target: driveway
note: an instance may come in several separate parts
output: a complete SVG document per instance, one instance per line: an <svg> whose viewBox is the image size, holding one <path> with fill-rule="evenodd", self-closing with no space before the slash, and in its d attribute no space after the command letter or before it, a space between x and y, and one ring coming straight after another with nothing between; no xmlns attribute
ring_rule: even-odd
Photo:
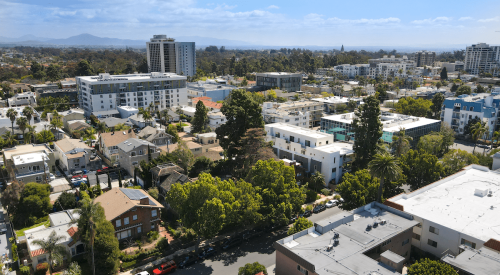
<svg viewBox="0 0 500 275"><path fill-rule="evenodd" d="M51 193L59 193L71 189L71 187L69 183L65 177L56 177L56 179L52 181L49 182L49 183L52 188L53 189Z"/></svg>

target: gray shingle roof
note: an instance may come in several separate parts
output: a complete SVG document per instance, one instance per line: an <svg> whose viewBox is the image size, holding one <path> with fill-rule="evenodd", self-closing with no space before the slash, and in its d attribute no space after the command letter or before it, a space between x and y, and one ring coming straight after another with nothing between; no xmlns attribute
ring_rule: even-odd
<svg viewBox="0 0 500 275"><path fill-rule="evenodd" d="M128 152L140 146L145 145L150 145L151 148L156 148L156 145L153 144L145 140L143 140L135 138L130 138L125 141L117 145L118 148L126 152Z"/></svg>

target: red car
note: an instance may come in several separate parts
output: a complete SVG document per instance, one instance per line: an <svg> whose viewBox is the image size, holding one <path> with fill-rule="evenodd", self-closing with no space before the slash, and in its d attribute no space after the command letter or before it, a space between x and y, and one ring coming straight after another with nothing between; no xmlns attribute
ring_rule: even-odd
<svg viewBox="0 0 500 275"><path fill-rule="evenodd" d="M85 175L75 175L77 176L73 176L72 179L81 179L83 176L83 178L87 178L89 176Z"/></svg>
<svg viewBox="0 0 500 275"><path fill-rule="evenodd" d="M163 264L158 268L153 270L153 274L156 275L166 274L173 271L177 269L176 263L174 261L170 261L168 262Z"/></svg>
<svg viewBox="0 0 500 275"><path fill-rule="evenodd" d="M104 172L110 168L108 167L103 167L102 169L98 169L97 172L100 173Z"/></svg>

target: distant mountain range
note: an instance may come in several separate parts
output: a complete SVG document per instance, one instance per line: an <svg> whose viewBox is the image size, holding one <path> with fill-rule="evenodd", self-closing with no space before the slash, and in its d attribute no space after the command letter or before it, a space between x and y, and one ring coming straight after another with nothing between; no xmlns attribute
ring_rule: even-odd
<svg viewBox="0 0 500 275"><path fill-rule="evenodd" d="M126 47L145 48L147 40L137 40L101 37L96 36L86 33L63 39L57 39L44 37L40 37L32 35L25 35L18 38L4 37L0 36L0 46L43 46L48 47L52 46L67 47L75 46L84 47ZM295 46L291 45L275 46L259 45L243 41L213 38L209 37L191 36L180 36L175 38L178 42L195 42L197 48L202 48L213 45L218 47L223 46L229 49L269 49L292 48L304 48L312 50L327 50L336 49L340 50L340 46L317 46L313 45L303 46ZM356 50L377 51L381 49L388 51L395 49L399 52L412 52L420 50L428 50L440 52L445 51L451 51L461 49L465 49L466 45L444 45L398 46L351 46L345 45L345 51Z"/></svg>
<svg viewBox="0 0 500 275"><path fill-rule="evenodd" d="M95 36L90 34L85 33L78 35L63 39L56 39L43 37L39 37L32 35L26 35L16 38L4 37L0 36L0 44L35 45L47 46L51 45L74 46L120 46L145 47L147 40L136 40L113 38ZM194 36L183 36L179 37L175 37L176 41L183 42L194 42L198 45L202 45L206 46L210 45L221 46L252 46L253 44L241 41Z"/></svg>

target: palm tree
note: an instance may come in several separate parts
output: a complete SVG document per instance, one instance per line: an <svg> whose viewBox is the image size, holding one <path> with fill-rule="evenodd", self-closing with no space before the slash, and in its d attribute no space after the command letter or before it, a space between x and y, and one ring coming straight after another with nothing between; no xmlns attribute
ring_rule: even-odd
<svg viewBox="0 0 500 275"><path fill-rule="evenodd" d="M488 127L483 125L481 122L478 122L471 127L471 131L474 142L474 146L473 153L475 152L475 149L477 145L478 140L488 131Z"/></svg>
<svg viewBox="0 0 500 275"><path fill-rule="evenodd" d="M58 243L65 239L65 236L60 236L54 231L52 231L49 236L47 240L43 239L34 240L32 243L41 247L48 255L49 271L51 275L53 271L52 265L54 260L59 263L62 263L65 256L69 256L65 245Z"/></svg>
<svg viewBox="0 0 500 275"><path fill-rule="evenodd" d="M325 181L324 177L319 171L315 171L311 177L310 176L311 185L312 183L312 188L314 189L318 188L319 189L315 191L320 191L325 185Z"/></svg>
<svg viewBox="0 0 500 275"><path fill-rule="evenodd" d="M381 203L381 200L384 183L386 179L390 181L396 179L402 174L402 170L399 166L399 162L396 157L389 154L376 154L368 165L371 175L380 179L380 183L378 191L377 201Z"/></svg>
<svg viewBox="0 0 500 275"><path fill-rule="evenodd" d="M163 110L163 114L162 114L163 116L165 125L167 125L170 121L172 118L172 117L169 113L170 109L165 109L167 110Z"/></svg>
<svg viewBox="0 0 500 275"><path fill-rule="evenodd" d="M405 153L410 147L410 142L412 141L412 137L408 136L405 135L405 129L401 128L399 132L398 132L396 136L393 136L393 141L391 144L392 150L393 150L396 157L399 157Z"/></svg>
<svg viewBox="0 0 500 275"><path fill-rule="evenodd" d="M16 122L16 123L19 127L19 128L22 132L23 133L23 137L24 137L24 133L26 129L29 125L28 121L26 117L19 117Z"/></svg>
<svg viewBox="0 0 500 275"><path fill-rule="evenodd" d="M17 137L10 132L6 132L6 133L2 135L2 137L4 140L5 145L9 146L9 147L17 144Z"/></svg>
<svg viewBox="0 0 500 275"><path fill-rule="evenodd" d="M95 139L96 130L93 128L87 128L85 132L84 137L87 141L88 142L90 147L92 146L92 140L96 140Z"/></svg>
<svg viewBox="0 0 500 275"><path fill-rule="evenodd" d="M95 229L95 222L105 219L104 212L102 208L99 203L95 203L94 200L84 199L80 208L75 210L80 217L78 221L71 221L74 223L78 223L78 229L79 235L84 237L88 240L91 247L91 263L93 274L95 275L94 252L93 247L94 249Z"/></svg>
<svg viewBox="0 0 500 275"><path fill-rule="evenodd" d="M96 125L96 129L99 134L108 132L110 130L105 126L107 125L103 122L101 122Z"/></svg>
<svg viewBox="0 0 500 275"><path fill-rule="evenodd" d="M147 125L150 123L148 122L152 120L152 116L149 112L145 112L141 115L143 115L143 118L145 122L145 125Z"/></svg>
<svg viewBox="0 0 500 275"><path fill-rule="evenodd" d="M29 125L34 113L33 109L29 106L27 106L23 109L22 113L27 119Z"/></svg>
<svg viewBox="0 0 500 275"><path fill-rule="evenodd" d="M18 114L19 113L15 110L11 108L7 110L6 116L11 120L12 128L11 126L12 132L13 135L13 126L15 121Z"/></svg>
<svg viewBox="0 0 500 275"><path fill-rule="evenodd" d="M25 135L24 136L24 140L26 144L29 144L31 141L33 136L33 138L34 138L36 134L35 129L33 126L29 125L27 125L26 128L27 131ZM34 139L33 142L34 143L35 143Z"/></svg>

